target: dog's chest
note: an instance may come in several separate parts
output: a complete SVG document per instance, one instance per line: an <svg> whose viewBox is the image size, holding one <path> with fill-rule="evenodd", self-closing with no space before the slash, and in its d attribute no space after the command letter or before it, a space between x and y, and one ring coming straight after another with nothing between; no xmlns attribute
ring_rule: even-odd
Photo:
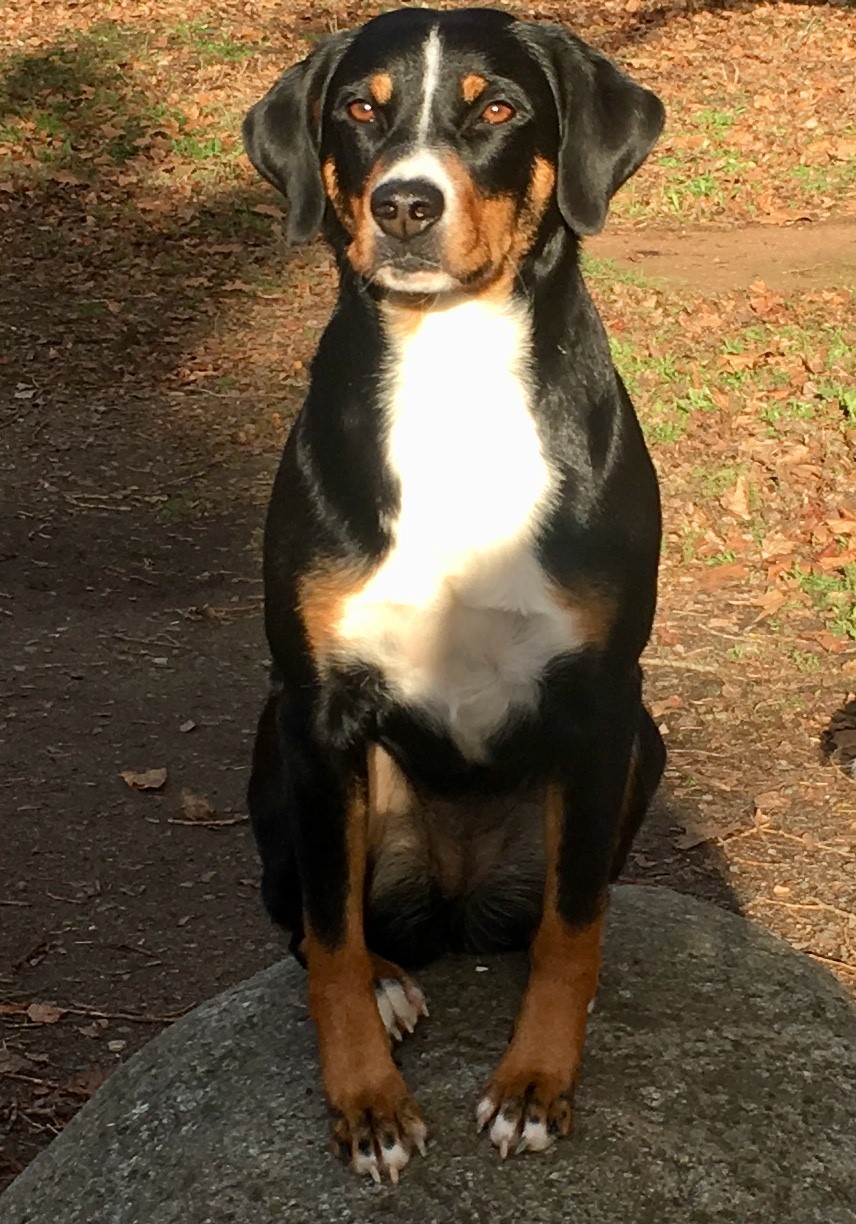
<svg viewBox="0 0 856 1224"><path fill-rule="evenodd" d="M483 758L486 742L513 709L530 707L537 701L539 678L550 659L581 644L573 613L559 603L536 557L534 537L550 506L555 478L545 457L529 405L527 317L524 312L471 301L440 312L426 314L419 327L394 339L388 379L390 413L385 459L400 483L400 508L392 529L393 547L367 583L344 602L336 636L346 654L377 666L396 697L430 714L471 760Z"/></svg>

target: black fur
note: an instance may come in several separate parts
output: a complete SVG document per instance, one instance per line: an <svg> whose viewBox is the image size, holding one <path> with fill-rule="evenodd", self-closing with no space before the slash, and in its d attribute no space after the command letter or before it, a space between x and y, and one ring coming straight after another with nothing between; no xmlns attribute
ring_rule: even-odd
<svg viewBox="0 0 856 1224"><path fill-rule="evenodd" d="M597 911L608 879L619 871L664 767L663 741L642 704L638 658L649 636L655 605L661 514L656 480L630 400L612 364L607 339L578 269L578 237L601 229L611 196L647 156L663 125L663 105L596 52L558 27L521 22L492 10L399 10L331 40L284 75L244 122L247 152L261 173L289 197L291 238L305 240L321 226L339 261L341 281L338 306L319 344L306 401L288 441L271 499L265 538L266 625L276 680L260 721L248 802L263 864L263 897L272 917L301 938L304 916L331 946L341 938L347 875L343 808L349 787L365 786L367 746L382 744L420 793L451 799L506 794L558 780L566 794L559 907L569 922L587 923ZM401 493L386 464L381 376L390 356L378 310L384 291L349 263L351 235L341 213L325 195L320 166L331 159L343 197L357 198L379 156L394 161L412 139L420 95L418 45L439 22L446 59L491 81L492 93L515 106L514 120L496 129L467 112L458 96L439 97L437 122L480 193L524 200L537 158L556 168L556 187L515 273L513 294L532 305L534 413L545 453L561 475L557 498L536 542L541 566L560 589L599 591L615 610L606 644L556 658L542 676L540 704L526 715L513 713L493 737L485 760L474 764L422 711L398 701L381 674L359 660L323 669L313 656L300 605L300 581L318 566L370 573L389 550ZM412 877L366 905L368 945L409 964L450 947L507 947L528 943L539 913L541 881L528 881L521 900L510 883L508 906L486 884L477 901L443 894L428 871L414 870ZM347 101L365 95L370 75L384 69L406 84L370 125L347 118ZM419 259L434 250L427 236Z"/></svg>

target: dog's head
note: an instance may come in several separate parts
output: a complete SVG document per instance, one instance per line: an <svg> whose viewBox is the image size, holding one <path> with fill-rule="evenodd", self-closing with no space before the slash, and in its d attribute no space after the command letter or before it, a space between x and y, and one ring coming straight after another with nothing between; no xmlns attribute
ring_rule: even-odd
<svg viewBox="0 0 856 1224"><path fill-rule="evenodd" d="M243 126L246 149L257 170L289 198L289 237L295 242L311 238L327 216L327 235L358 274L386 291L431 294L479 289L516 268L546 229L564 224L580 236L601 230L612 194L643 162L663 128L664 110L657 96L633 82L606 59L560 27L517 21L501 11L404 9L378 17L356 31L335 35L286 73L248 115Z"/></svg>

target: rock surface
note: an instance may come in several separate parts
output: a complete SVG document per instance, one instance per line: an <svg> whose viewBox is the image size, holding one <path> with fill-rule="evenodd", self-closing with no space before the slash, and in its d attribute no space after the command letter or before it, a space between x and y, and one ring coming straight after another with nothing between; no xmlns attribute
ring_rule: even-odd
<svg viewBox="0 0 856 1224"><path fill-rule="evenodd" d="M420 975L432 1012L401 1050L400 1063L432 1126L427 1159L414 1158L397 1188L362 1182L331 1158L301 971L289 961L273 967L195 1010L156 1039L110 1079L60 1136L0 1198L1 1224L245 1224L386 1221L447 1224L559 1224L692 1224L710 1221L755 1224L856 1224L856 1014L838 984L810 960L740 918L669 890L626 886L614 891L599 1004L592 1018L572 1137L545 1153L520 1156L504 1163L475 1128L472 1110L507 1038L526 971L523 957L448 959Z"/></svg>

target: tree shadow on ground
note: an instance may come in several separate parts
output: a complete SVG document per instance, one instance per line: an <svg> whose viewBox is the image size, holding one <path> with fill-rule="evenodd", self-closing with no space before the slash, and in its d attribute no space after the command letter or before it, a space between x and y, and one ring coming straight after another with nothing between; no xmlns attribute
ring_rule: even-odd
<svg viewBox="0 0 856 1224"><path fill-rule="evenodd" d="M305 303L306 286L322 315L331 296L327 256L317 243L304 254L286 246L269 190L230 169L233 181L223 187L176 176L174 153L208 137L189 129L169 100L153 90L142 67L145 35L137 28L106 24L37 55L18 57L0 84L0 125L12 123L25 145L25 156L0 199L9 254L0 285L0 376L10 390L5 436L11 460L4 546L8 586L19 584L25 605L43 603L45 596L74 598L81 610L102 600L105 566L131 577L139 606L192 598L200 571L230 567L221 559L244 552L254 524L259 524L278 439L264 436L255 450L239 447L222 423L256 411L259 394L287 415L297 407L302 383L238 386L194 395L175 375L211 338L233 328L240 344L254 344L230 285L276 284L288 318L293 298ZM675 860L670 831L687 816L666 796L657 802L626 875L639 881L675 883L737 909L719 853L709 844L692 849L683 863L661 869L663 852ZM300 351L311 350L317 331L311 318ZM285 336L283 365L291 365L294 338ZM679 5L656 8L664 21ZM206 568L212 545L218 559Z"/></svg>
<svg viewBox="0 0 856 1224"><path fill-rule="evenodd" d="M636 10L625 14L598 43L601 49L610 54L616 54L639 43L643 43L674 22L701 13L727 15L731 13L749 13L760 7L767 7L770 0L668 0L664 3L640 4ZM783 4L815 8L830 7L830 0L777 0ZM845 7L854 0L844 0Z"/></svg>

